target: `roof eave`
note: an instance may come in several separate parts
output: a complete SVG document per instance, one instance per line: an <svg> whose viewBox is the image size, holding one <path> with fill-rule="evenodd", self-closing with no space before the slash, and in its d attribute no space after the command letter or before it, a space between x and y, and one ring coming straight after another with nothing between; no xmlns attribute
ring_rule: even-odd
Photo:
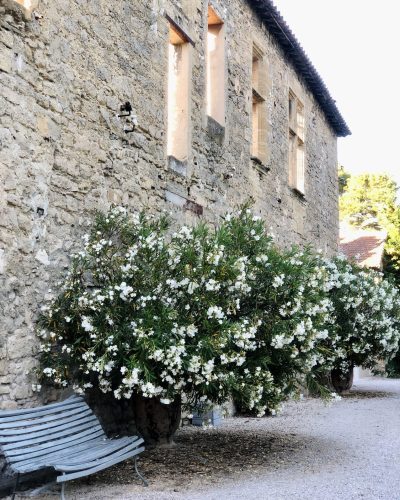
<svg viewBox="0 0 400 500"><path fill-rule="evenodd" d="M271 0L247 0L254 9L266 26L268 30L274 37L280 46L292 63L298 74L302 77L319 104L337 137L345 137L352 134L350 130L338 109L325 84L308 57L293 33Z"/></svg>

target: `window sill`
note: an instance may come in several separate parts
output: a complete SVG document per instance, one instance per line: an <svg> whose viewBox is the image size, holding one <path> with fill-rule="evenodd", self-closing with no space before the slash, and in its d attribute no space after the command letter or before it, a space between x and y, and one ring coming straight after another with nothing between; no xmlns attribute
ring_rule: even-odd
<svg viewBox="0 0 400 500"><path fill-rule="evenodd" d="M307 200L304 193L296 188L297 187L291 187L292 192L293 192L300 201L304 203L307 203Z"/></svg>
<svg viewBox="0 0 400 500"><path fill-rule="evenodd" d="M264 174L269 172L270 171L270 167L269 167L258 158L259 157L251 156L251 160L254 167L262 173Z"/></svg>
<svg viewBox="0 0 400 500"><path fill-rule="evenodd" d="M265 98L254 88L252 90L253 104L257 104L265 102Z"/></svg>
<svg viewBox="0 0 400 500"><path fill-rule="evenodd" d="M5 8L9 10L9 12L13 17L17 18L21 18L26 21L30 21L32 17L32 13L38 6L38 0L32 0L29 2L26 0L10 0L5 3Z"/></svg>
<svg viewBox="0 0 400 500"><path fill-rule="evenodd" d="M168 157L168 168L174 172L184 177L188 176L187 175L187 161L183 161L179 160L173 156L171 155L169 156Z"/></svg>
<svg viewBox="0 0 400 500"><path fill-rule="evenodd" d="M211 138L220 145L222 146L225 136L225 127L220 124L215 120L212 117L208 116L207 119L207 133L209 136Z"/></svg>

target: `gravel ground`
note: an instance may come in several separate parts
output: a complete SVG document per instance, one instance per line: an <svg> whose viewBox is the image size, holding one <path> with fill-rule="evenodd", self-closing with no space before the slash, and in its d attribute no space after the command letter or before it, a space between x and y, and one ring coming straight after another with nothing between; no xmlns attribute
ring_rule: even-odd
<svg viewBox="0 0 400 500"><path fill-rule="evenodd" d="M67 498L72 499L99 500L104 499L183 500L240 499L269 500L308 499L312 500L365 499L400 500L400 380L370 378L358 380L350 393L341 400L328 406L319 400L309 399L288 403L281 415L273 418L227 418L221 427L214 429L182 428L177 435L177 447L170 449L146 451L140 461L140 469L151 484L147 489L138 484L130 463L125 463L85 480L75 482L67 486ZM53 499L57 497L48 495L42 499Z"/></svg>

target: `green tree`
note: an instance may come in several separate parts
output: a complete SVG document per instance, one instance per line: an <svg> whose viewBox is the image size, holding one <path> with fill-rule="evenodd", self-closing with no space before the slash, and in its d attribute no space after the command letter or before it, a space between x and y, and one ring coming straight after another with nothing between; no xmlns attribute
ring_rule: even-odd
<svg viewBox="0 0 400 500"><path fill-rule="evenodd" d="M392 275L396 280L399 285L400 283L400 207L397 206L386 228L388 233L387 242L385 248L384 268L386 273Z"/></svg>
<svg viewBox="0 0 400 500"><path fill-rule="evenodd" d="M396 199L397 185L387 174L360 174L362 175L352 176L348 178L346 186L340 199L340 215L342 220L347 220L354 225L360 227L380 229L384 229L389 233L393 233L393 239L397 238L398 224L399 216L396 204Z"/></svg>
<svg viewBox="0 0 400 500"><path fill-rule="evenodd" d="M351 176L345 169L342 165L339 165L338 168L339 191L340 196L344 193L345 189L347 186L348 181Z"/></svg>
<svg viewBox="0 0 400 500"><path fill-rule="evenodd" d="M387 239L385 247L384 266L384 273L388 276L392 276L400 285L400 208L396 200L398 186L387 174L363 174L361 175L347 177L346 185L340 198L340 216L342 220L346 220L355 226L367 228L384 229L387 233Z"/></svg>

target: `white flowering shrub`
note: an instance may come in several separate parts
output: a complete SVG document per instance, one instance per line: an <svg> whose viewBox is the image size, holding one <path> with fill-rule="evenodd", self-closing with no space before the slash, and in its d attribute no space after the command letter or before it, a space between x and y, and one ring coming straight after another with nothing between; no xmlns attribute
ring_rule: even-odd
<svg viewBox="0 0 400 500"><path fill-rule="evenodd" d="M378 359L389 359L394 356L398 348L400 337L400 296L398 288L391 282L383 278L382 274L375 271L361 268L355 264L347 261L342 255L330 260L321 259L320 275L324 276L324 289L331 303L331 316L328 327L329 333L325 343L333 355L327 356L324 366L340 370L345 373L354 366L361 366L367 368L373 368Z"/></svg>
<svg viewBox="0 0 400 500"><path fill-rule="evenodd" d="M315 263L309 252L294 250L281 255L266 234L263 222L246 208L227 217L216 230L200 224L193 228L184 227L171 236L166 218L154 219L145 215L129 215L124 209L114 208L107 214L98 214L90 234L85 236L83 250L72 258L71 270L66 277L59 295L42 312L39 322L39 334L42 340L42 380L61 386L72 384L80 394L95 386L105 393L112 392L116 398L130 398L135 391L146 397L157 397L167 404L184 394L190 404L201 402L221 403L231 397L258 414L276 410L283 399L294 389L298 375L322 360L317 341L325 335L323 327L326 310L316 280L312 279Z"/></svg>
<svg viewBox="0 0 400 500"><path fill-rule="evenodd" d="M165 404L179 401L183 396L190 406L221 403L232 397L242 409L261 415L268 411L274 413L305 377L329 369L357 364L369 366L375 356L383 356L394 351L398 344L399 299L396 289L376 275L365 272L342 260L327 261L305 249L278 250L266 233L264 223L246 207L232 215L228 214L216 229L201 223L192 228L184 227L172 234L167 218L130 214L123 208L113 208L106 214L97 214L90 233L84 237L82 251L73 256L70 271L63 282L59 295L44 308L38 322L38 333L41 338L42 362L41 381L60 386L72 385L77 393L85 393L95 387L120 399L137 394L147 398L156 398Z"/></svg>

